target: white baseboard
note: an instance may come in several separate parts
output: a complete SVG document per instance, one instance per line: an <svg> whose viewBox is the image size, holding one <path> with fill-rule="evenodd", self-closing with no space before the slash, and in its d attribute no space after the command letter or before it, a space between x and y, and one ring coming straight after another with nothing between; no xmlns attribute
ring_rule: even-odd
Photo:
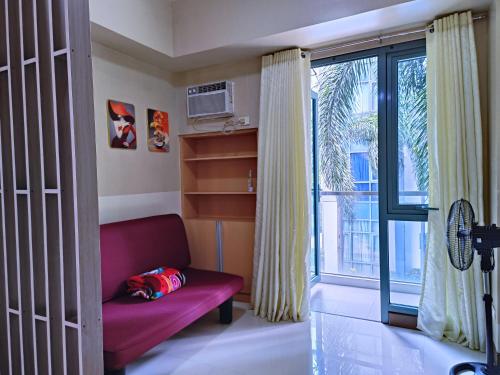
<svg viewBox="0 0 500 375"><path fill-rule="evenodd" d="M173 213L181 214L180 191L172 191L170 192L163 192L140 194L109 196L99 197L99 223L102 224L145 217Z"/></svg>

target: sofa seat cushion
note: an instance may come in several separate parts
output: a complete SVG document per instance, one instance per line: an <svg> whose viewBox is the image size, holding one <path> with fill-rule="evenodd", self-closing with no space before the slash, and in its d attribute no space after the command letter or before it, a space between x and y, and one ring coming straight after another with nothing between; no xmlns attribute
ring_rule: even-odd
<svg viewBox="0 0 500 375"><path fill-rule="evenodd" d="M129 296L118 297L103 304L103 312L104 360L106 369L119 369L139 357L145 352L178 332L240 291L243 286L243 279L239 276L224 273L188 268L182 271L186 277L186 286L160 299L153 301L147 301Z"/></svg>

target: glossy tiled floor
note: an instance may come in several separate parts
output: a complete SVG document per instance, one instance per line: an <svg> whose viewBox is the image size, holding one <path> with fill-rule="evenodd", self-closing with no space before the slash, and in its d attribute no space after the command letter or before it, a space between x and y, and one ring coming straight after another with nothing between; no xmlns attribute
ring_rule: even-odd
<svg viewBox="0 0 500 375"><path fill-rule="evenodd" d="M234 322L226 327L217 323L217 311L212 312L174 337L148 352L137 362L127 368L127 375L206 375L318 375L331 374L340 375L363 374L376 375L406 374L445 375L452 364L467 360L480 360L482 355L453 344L437 342L415 331L389 327L380 323L328 314L312 312L310 321L299 323L283 323L273 324L254 316L252 311L248 311L246 305L236 304L234 312Z"/></svg>
<svg viewBox="0 0 500 375"><path fill-rule="evenodd" d="M375 289L369 289L321 283L316 283L311 290L311 309L312 311L370 320L380 322L381 318L380 291ZM391 301L414 306L418 306L419 299L419 295L393 292L391 295Z"/></svg>

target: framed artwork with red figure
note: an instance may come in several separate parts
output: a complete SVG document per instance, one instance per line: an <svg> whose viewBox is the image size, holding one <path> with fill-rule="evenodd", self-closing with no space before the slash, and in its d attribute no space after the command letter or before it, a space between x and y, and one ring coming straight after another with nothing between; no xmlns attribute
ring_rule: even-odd
<svg viewBox="0 0 500 375"><path fill-rule="evenodd" d="M169 152L169 126L168 113L162 111L151 109L147 109L148 128L148 147L149 151L154 152Z"/></svg>
<svg viewBox="0 0 500 375"><path fill-rule="evenodd" d="M108 127L109 143L111 148L128 149L136 149L137 147L136 129L135 118L135 110L134 105L113 100L108 100L107 111L108 109Z"/></svg>

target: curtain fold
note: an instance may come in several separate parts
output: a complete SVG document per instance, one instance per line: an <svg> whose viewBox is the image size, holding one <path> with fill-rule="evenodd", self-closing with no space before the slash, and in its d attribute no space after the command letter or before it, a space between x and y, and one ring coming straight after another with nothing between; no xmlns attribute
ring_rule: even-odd
<svg viewBox="0 0 500 375"><path fill-rule="evenodd" d="M290 320L299 321L307 318L309 310L309 272L311 193L311 183L310 74L310 56L301 57L301 49L293 49L262 57L257 192L256 224L252 294L252 303L255 314L270 321Z"/></svg>
<svg viewBox="0 0 500 375"><path fill-rule="evenodd" d="M418 328L436 339L446 338L474 349L485 350L485 330L482 276L477 255L470 270L461 272L453 268L447 256L446 227L448 212L453 201L464 198L470 201L480 224L484 221L483 201L482 146L481 120L477 61L472 16L470 12L448 16L434 21L434 32L427 31L427 88L429 167L429 206L440 209L429 213L428 247L425 264L418 320Z"/></svg>

